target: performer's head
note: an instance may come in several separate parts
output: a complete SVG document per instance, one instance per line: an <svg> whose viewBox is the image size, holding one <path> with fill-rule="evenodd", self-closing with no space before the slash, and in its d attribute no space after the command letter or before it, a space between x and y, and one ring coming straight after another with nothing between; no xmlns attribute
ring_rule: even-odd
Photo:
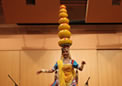
<svg viewBox="0 0 122 86"><path fill-rule="evenodd" d="M62 47L62 54L63 58L71 58L69 54L69 46L66 45Z"/></svg>

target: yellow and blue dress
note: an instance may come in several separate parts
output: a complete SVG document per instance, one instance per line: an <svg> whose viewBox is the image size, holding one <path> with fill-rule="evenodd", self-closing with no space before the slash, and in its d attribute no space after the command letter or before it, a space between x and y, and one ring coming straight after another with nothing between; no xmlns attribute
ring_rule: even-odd
<svg viewBox="0 0 122 86"><path fill-rule="evenodd" d="M55 84L52 85L52 86L56 86L54 85L57 84L59 85L57 86L77 86L76 79L75 81L76 75L76 74L74 70L74 68L77 68L78 70L79 66L76 61L72 60L70 60L70 62L66 64L63 63L63 60L59 60L59 62L58 60L53 68L53 70L58 70L58 78L55 83Z"/></svg>

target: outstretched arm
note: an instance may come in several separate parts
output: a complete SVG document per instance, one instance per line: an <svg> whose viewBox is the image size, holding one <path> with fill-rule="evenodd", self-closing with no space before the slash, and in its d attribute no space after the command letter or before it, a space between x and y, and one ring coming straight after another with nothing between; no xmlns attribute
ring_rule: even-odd
<svg viewBox="0 0 122 86"><path fill-rule="evenodd" d="M52 69L48 69L50 70L44 69L39 70L41 71L37 71L37 74L44 73L53 73L55 71Z"/></svg>
<svg viewBox="0 0 122 86"><path fill-rule="evenodd" d="M56 63L53 68L48 70L49 69L41 69L41 70L37 72L37 74L44 73L53 73L56 69L57 71L58 67L57 63Z"/></svg>
<svg viewBox="0 0 122 86"><path fill-rule="evenodd" d="M80 71L82 71L84 67L84 65L87 63L84 61L82 61L81 66L79 68Z"/></svg>

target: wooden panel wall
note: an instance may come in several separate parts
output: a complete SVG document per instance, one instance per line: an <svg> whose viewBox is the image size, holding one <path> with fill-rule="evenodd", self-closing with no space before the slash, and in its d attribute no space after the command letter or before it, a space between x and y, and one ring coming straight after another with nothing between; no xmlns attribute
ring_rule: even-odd
<svg viewBox="0 0 122 86"><path fill-rule="evenodd" d="M99 65L98 63L99 67L98 66L99 70L99 86L122 86L122 81L121 83L122 77L122 73L121 75L122 69L122 57L121 59L122 55L122 53L121 55L122 51L120 50L106 50L104 51L103 49L102 51L98 51L98 61Z"/></svg>
<svg viewBox="0 0 122 86"><path fill-rule="evenodd" d="M122 13L122 10L121 12L122 8L122 2L120 2L120 5L112 5L112 0L88 0L87 5L88 3L87 7L88 5L86 15L86 19L85 19L87 23L119 23L117 22L121 23L122 21L122 15L121 17Z"/></svg>
<svg viewBox="0 0 122 86"><path fill-rule="evenodd" d="M46 49L60 49L60 47L58 45L58 41L60 40L57 34L58 33L57 26L26 26L8 25L1 25L0 28L0 50L23 50L27 49L30 50L35 49L33 50ZM122 47L121 42L122 44L122 29L121 31L122 26L120 25L82 25L84 26L79 25L75 25L74 24L73 29L71 29L72 34L71 38L73 42L71 49L107 49L121 49ZM51 43L51 47L50 45Z"/></svg>
<svg viewBox="0 0 122 86"><path fill-rule="evenodd" d="M58 34L47 34L43 35L43 34L38 35L34 35L32 34L28 35L24 34L25 35L0 35L0 40L1 44L0 46L0 50L28 50L37 49L35 50L42 49L60 49L60 47L58 45L58 41L60 40L57 35ZM97 46L97 38L96 34L74 34L74 36L73 34L71 38L73 41L73 46L72 44L71 49L95 49L97 48L96 44ZM7 45L9 46L6 46Z"/></svg>
<svg viewBox="0 0 122 86"><path fill-rule="evenodd" d="M26 4L26 0L17 0L19 1L13 0L2 0L3 7L3 11L5 16L5 23L9 24L24 23L57 23L58 18L58 14L60 1L58 0L52 0L54 1L48 0L35 0L35 5L30 4L32 5L30 5Z"/></svg>
<svg viewBox="0 0 122 86"><path fill-rule="evenodd" d="M14 78L16 82L21 84L19 86L39 86L43 85L44 86L48 86L53 82L54 78L54 74L44 74L36 75L36 72L41 68L45 68L47 69L52 68L55 63L59 58L60 60L61 53L60 48L57 43L59 39L56 34L35 34L37 35L29 34L20 34L18 35L0 35L0 86L12 86L14 85L8 77L8 73L9 74ZM86 60L87 64L82 72L79 72L79 85L85 86L84 85L85 82L90 75L91 78L88 85L92 86L122 86L121 79L122 81L122 73L121 75L122 69L121 65L122 57L122 50L107 50L109 51L103 50L95 50L98 49L121 49L122 47L121 42L122 44L122 33L116 32L113 32L109 33L90 33L84 34L86 33L80 34L73 34L72 36L73 44L71 48L71 54L72 58L76 60L80 65L82 60Z"/></svg>
<svg viewBox="0 0 122 86"><path fill-rule="evenodd" d="M19 53L20 55L19 51L0 51L0 86L14 86L14 83L9 79L8 74L17 82L18 85L20 82L20 76L19 78L20 74L20 69L19 71L20 67L20 63L19 65L20 58Z"/></svg>
<svg viewBox="0 0 122 86"><path fill-rule="evenodd" d="M32 86L36 85L37 86L37 85L42 86L40 85L47 86L48 86L53 82L54 78L54 74L44 74L36 75L36 73L39 69L43 68L48 69L52 68L58 59L60 59L60 52L61 54L60 50L43 50L41 51L22 51L21 56L21 86ZM87 64L84 69L83 72L80 72L79 70L79 85L84 85L85 82L89 76L92 78L90 82L91 86L98 85L98 82L95 82L98 80L97 73L98 75L97 67L96 50L85 50L87 51L81 50L72 50L71 53L72 58L76 60L80 65L81 63L81 61L84 60L88 63Z"/></svg>
<svg viewBox="0 0 122 86"><path fill-rule="evenodd" d="M60 40L57 35L58 34L49 34L41 35L43 34L38 35L34 35L30 34L31 35L0 35L0 50L31 50L48 49L60 49L60 47L58 45L58 41ZM121 49L122 47L121 42L122 44L122 33L107 33L103 34L73 34L71 38L73 41L73 45L72 43L71 49Z"/></svg>
<svg viewBox="0 0 122 86"><path fill-rule="evenodd" d="M98 86L98 72L97 68L98 70L97 56L97 51L95 50L71 50L71 54L72 58L76 60L77 61L79 65L81 65L81 61L84 61L82 60L86 61L86 65L84 66L84 70L80 72L79 70L79 86L85 86L85 83L89 76L91 79L89 81L89 85L92 86Z"/></svg>
<svg viewBox="0 0 122 86"><path fill-rule="evenodd" d="M44 69L51 69L54 65L56 62L56 60L60 58L60 52L56 50L52 51L44 50L40 50L42 51L22 51L21 54L21 86L48 86L52 83L54 79L54 75L52 74L43 74L37 75L36 72L43 68Z"/></svg>
<svg viewBox="0 0 122 86"><path fill-rule="evenodd" d="M21 50L22 48L23 45L24 47L24 42L23 35L0 35L0 44L1 50Z"/></svg>
<svg viewBox="0 0 122 86"><path fill-rule="evenodd" d="M14 85L8 77L8 74L10 74L20 86L29 86L40 85L48 86L53 82L54 78L54 74L43 74L37 75L36 73L40 68L48 69L52 68L58 59L60 59L61 51L59 50L27 50L23 51L0 51L0 66L1 70L0 77L0 86L12 86ZM121 59L122 53L122 51L120 50L78 50L71 50L70 52L73 59L76 60L80 65L82 60L85 60L86 62L87 63L82 72L79 71L79 86L84 85L89 76L91 77L89 83L90 86L121 86L122 84L121 79L122 81L122 76L121 71L122 73L122 66L121 68L122 62L121 64L122 58Z"/></svg>

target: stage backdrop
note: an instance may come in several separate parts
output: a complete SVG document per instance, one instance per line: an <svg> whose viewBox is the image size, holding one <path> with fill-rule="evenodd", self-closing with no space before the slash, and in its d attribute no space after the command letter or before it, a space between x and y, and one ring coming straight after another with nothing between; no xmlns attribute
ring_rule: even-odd
<svg viewBox="0 0 122 86"><path fill-rule="evenodd" d="M9 24L22 23L57 23L58 19L58 14L60 1L58 0L2 0L3 8L3 10L5 18L5 22ZM33 2L30 2L31 1Z"/></svg>
<svg viewBox="0 0 122 86"><path fill-rule="evenodd" d="M48 69L52 68L58 59L60 59L61 53L61 51L59 50L25 50L23 51L0 51L0 70L1 68L0 77L0 86L14 86L13 82L8 78L8 73L14 79L19 86L48 86L53 82L54 78L54 73L47 74L43 74L37 75L36 73L39 69L43 68ZM87 63L82 72L79 71L79 86L84 86L85 83L89 76L90 76L89 85L92 86L122 86L122 81L121 83L122 77L122 73L121 75L122 69L121 64L122 58L122 50L80 50L71 50L71 54L72 58L78 62L80 65L82 60L85 60L86 62Z"/></svg>

